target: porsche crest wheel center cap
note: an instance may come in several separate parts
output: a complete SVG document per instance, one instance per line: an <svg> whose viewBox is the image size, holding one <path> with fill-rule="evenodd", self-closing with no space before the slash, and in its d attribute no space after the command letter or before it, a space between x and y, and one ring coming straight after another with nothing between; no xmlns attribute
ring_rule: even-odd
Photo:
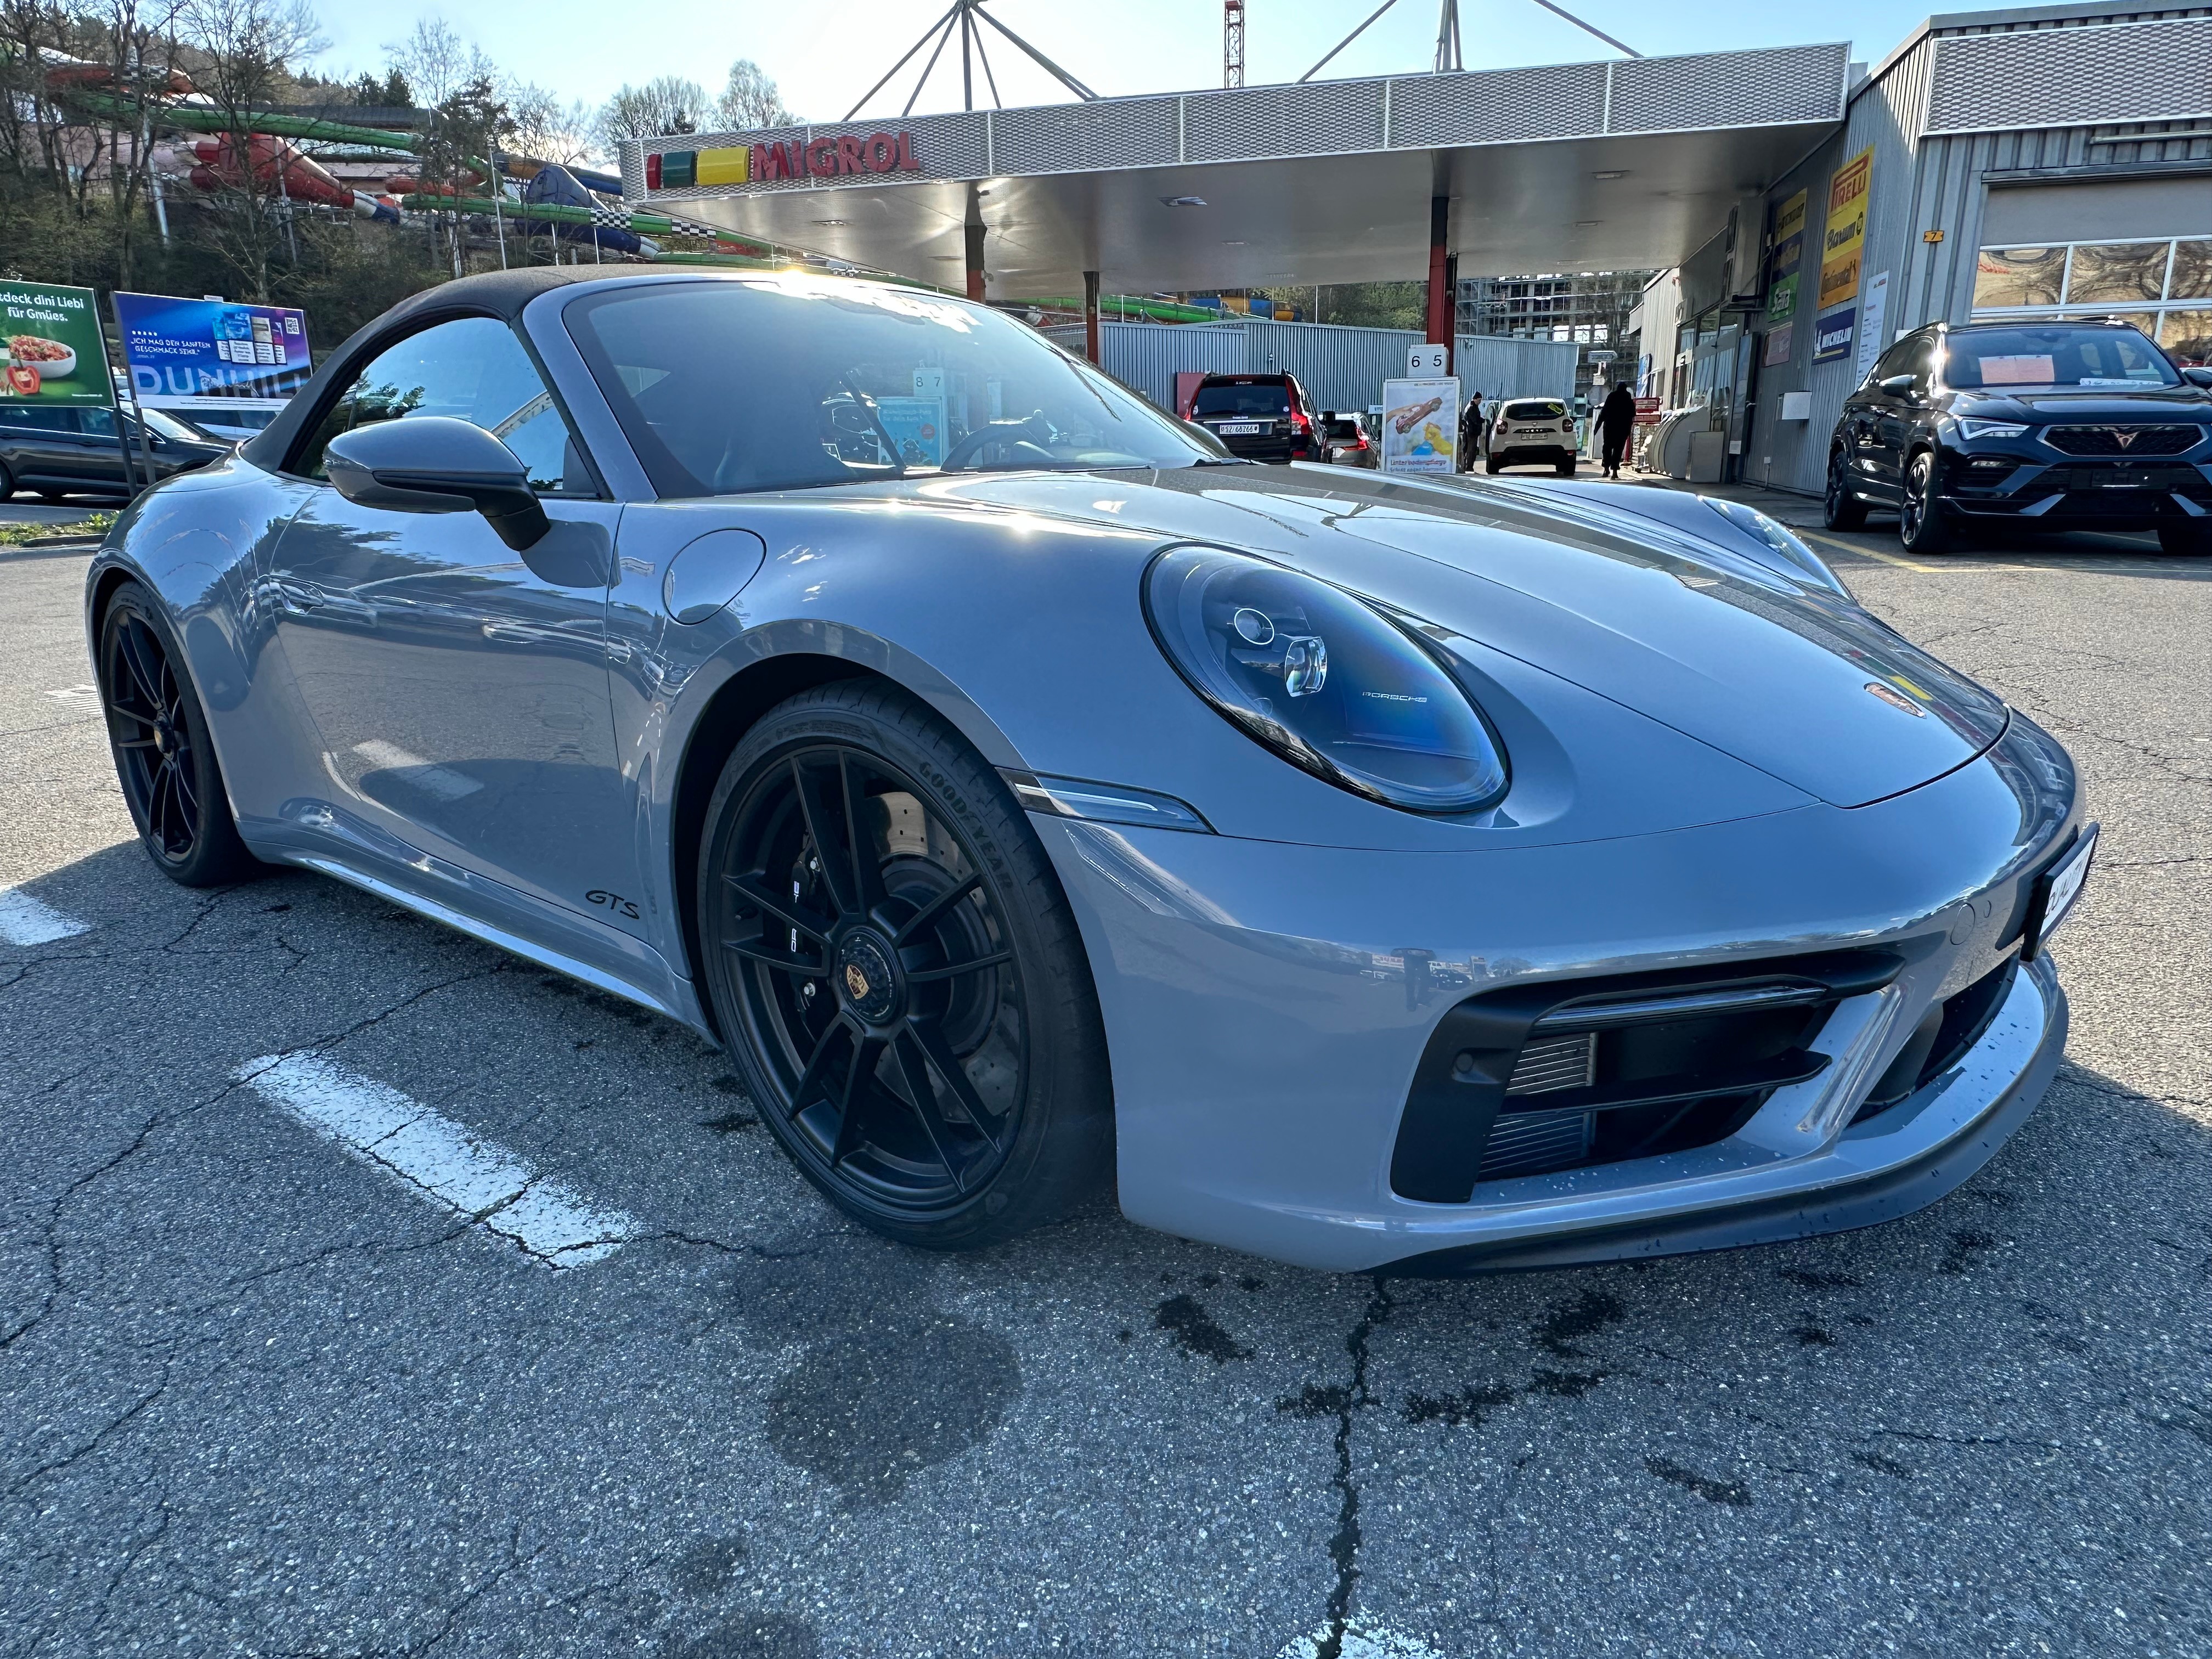
<svg viewBox="0 0 2212 1659"><path fill-rule="evenodd" d="M872 1024L883 1024L895 1012L899 999L899 983L893 957L886 945L872 934L865 932L851 934L838 946L836 977L846 1001L855 1015Z"/></svg>

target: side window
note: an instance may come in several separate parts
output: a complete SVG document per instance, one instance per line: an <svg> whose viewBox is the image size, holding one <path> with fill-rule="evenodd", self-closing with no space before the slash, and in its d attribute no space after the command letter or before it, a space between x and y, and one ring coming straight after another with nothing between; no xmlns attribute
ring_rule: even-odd
<svg viewBox="0 0 2212 1659"><path fill-rule="evenodd" d="M76 411L82 433L84 436L112 440L117 436L114 411L110 409L100 407L86 407Z"/></svg>
<svg viewBox="0 0 2212 1659"><path fill-rule="evenodd" d="M380 421L434 415L463 419L501 438L525 465L533 488L541 493L592 494L594 488L557 408L527 355L506 323L489 318L462 318L435 325L390 346L370 361L307 441L289 470L307 478L325 479L322 452L332 437Z"/></svg>
<svg viewBox="0 0 2212 1659"><path fill-rule="evenodd" d="M0 420L15 427L46 432L75 434L81 430L78 410L71 408L43 408L33 406L0 407Z"/></svg>
<svg viewBox="0 0 2212 1659"><path fill-rule="evenodd" d="M1917 339L1910 339L1895 344L1881 354L1869 372L1863 389L1874 389L1883 380L1895 375L1914 372L1913 356L1924 342Z"/></svg>

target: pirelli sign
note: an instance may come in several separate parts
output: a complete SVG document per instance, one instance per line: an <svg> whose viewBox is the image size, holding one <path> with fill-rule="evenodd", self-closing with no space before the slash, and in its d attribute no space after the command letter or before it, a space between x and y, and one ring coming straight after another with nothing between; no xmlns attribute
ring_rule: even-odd
<svg viewBox="0 0 2212 1659"><path fill-rule="evenodd" d="M760 142L747 145L713 148L649 150L642 156L647 191L790 180L921 172L910 131L884 131L865 137L853 135Z"/></svg>

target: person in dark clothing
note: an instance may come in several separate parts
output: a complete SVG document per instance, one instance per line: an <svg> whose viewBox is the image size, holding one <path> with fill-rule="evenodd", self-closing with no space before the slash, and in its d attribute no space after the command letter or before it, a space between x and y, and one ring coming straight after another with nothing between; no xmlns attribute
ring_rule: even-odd
<svg viewBox="0 0 2212 1659"><path fill-rule="evenodd" d="M1601 438L1602 472L1607 478L1618 478L1624 454L1636 421L1635 400L1624 382L1614 386L1601 407L1598 420Z"/></svg>
<svg viewBox="0 0 2212 1659"><path fill-rule="evenodd" d="M1482 425L1482 397L1479 391L1468 395L1461 412L1458 449L1455 459L1457 471L1471 471L1474 465Z"/></svg>

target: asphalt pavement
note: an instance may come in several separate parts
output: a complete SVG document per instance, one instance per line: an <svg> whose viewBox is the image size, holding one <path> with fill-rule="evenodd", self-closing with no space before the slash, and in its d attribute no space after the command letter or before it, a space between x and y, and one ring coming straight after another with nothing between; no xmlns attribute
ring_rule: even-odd
<svg viewBox="0 0 2212 1659"><path fill-rule="evenodd" d="M1471 1659L1475 1656L2202 1655L2212 1648L2212 720L2206 698L2212 563L2165 557L2145 538L2088 538L1923 561L1873 531L1820 544L1867 605L2057 732L2075 755L2106 838L2085 898L2054 946L2075 1009L2070 1057L2039 1113L1978 1177L1911 1218L1844 1237L1650 1264L1444 1283L1311 1274L1133 1228L1108 1207L985 1254L946 1259L902 1251L839 1222L776 1152L723 1059L685 1030L321 878L292 872L210 894L171 886L136 848L106 749L79 618L82 551L0 552L0 1655L611 1655L702 1659L1030 1655ZM371 1153L364 1122L407 1125Z"/></svg>

